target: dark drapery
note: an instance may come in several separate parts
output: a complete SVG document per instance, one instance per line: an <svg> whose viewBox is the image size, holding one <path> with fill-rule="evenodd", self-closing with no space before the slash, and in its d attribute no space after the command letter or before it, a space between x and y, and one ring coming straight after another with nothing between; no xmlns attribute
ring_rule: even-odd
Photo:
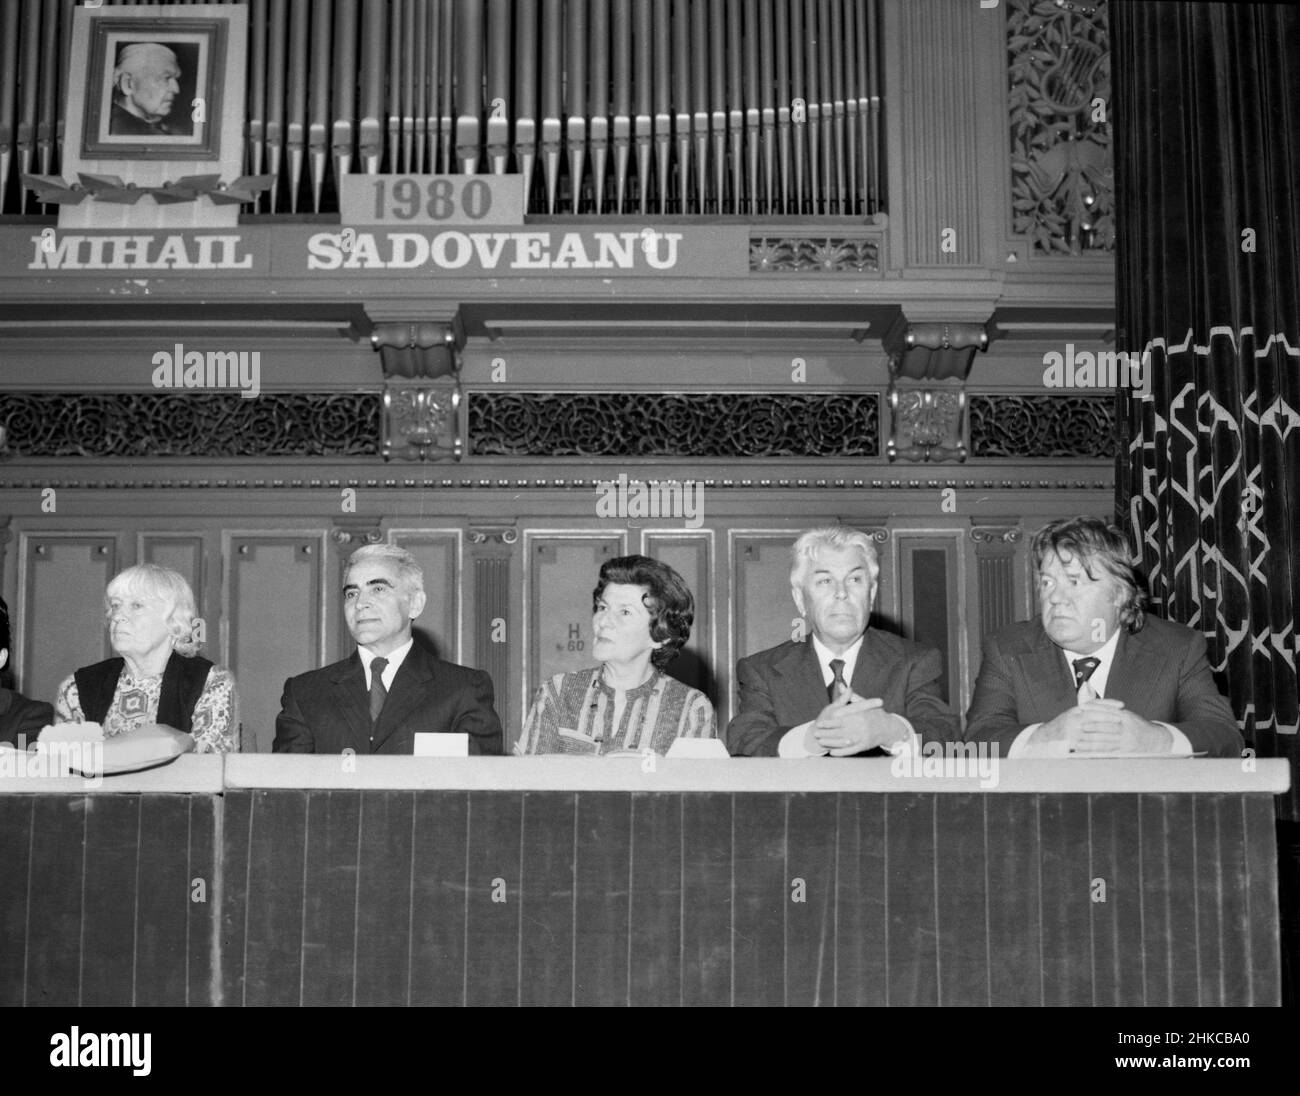
<svg viewBox="0 0 1300 1096"><path fill-rule="evenodd" d="M1117 304L1122 349L1150 353L1151 399L1119 398L1128 438L1117 481L1117 509L1137 540L1158 613L1205 632L1213 664L1248 741L1260 757L1297 758L1297 625L1300 575L1300 9L1284 5L1147 2L1110 5L1118 223ZM1300 818L1295 776L1281 817Z"/></svg>

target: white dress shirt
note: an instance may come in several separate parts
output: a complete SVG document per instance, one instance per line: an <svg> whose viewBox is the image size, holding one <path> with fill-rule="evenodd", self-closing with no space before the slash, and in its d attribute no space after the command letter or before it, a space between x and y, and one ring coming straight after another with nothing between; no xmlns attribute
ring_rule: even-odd
<svg viewBox="0 0 1300 1096"><path fill-rule="evenodd" d="M381 675L381 679L386 692L391 691L392 684L396 674L405 658L413 647L413 637L401 646L385 656L379 656L364 647L358 646L357 651L363 664L367 693L371 687L371 664L376 657L386 657L388 662Z"/></svg>
<svg viewBox="0 0 1300 1096"><path fill-rule="evenodd" d="M828 690L828 704L830 687L834 680L834 673L830 665L832 659L843 659L843 678L850 688L863 641L861 637L842 654L836 655L814 634L812 644L820 665L824 684ZM783 736L778 744L778 756L796 758L827 755L830 751L824 747L811 752L806 748L805 737L815 718L792 728ZM907 732L907 738L883 748L893 756L910 756L920 750L920 739L907 719L896 713L889 713L901 721Z"/></svg>
<svg viewBox="0 0 1300 1096"><path fill-rule="evenodd" d="M1103 646L1089 655L1061 648L1061 652L1072 680L1074 676L1073 661L1089 657L1097 658L1099 663L1087 680L1078 689L1078 704L1086 700L1105 697L1110 672L1116 655L1120 633L1118 626ZM1182 732L1172 725L1156 722L1171 732L1171 756L1190 756L1193 752L1190 742ZM1024 756L1032 735L1043 724L1035 723L1023 729L1013 742L1007 754L1007 760ZM1059 747L1059 756L1086 756L1073 753L1064 741L1053 744L1053 757L1056 753L1055 747Z"/></svg>

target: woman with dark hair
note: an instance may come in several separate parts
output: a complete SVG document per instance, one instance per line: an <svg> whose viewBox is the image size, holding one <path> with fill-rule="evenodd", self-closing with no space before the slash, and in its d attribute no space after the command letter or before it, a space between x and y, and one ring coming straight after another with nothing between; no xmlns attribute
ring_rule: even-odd
<svg viewBox="0 0 1300 1096"><path fill-rule="evenodd" d="M708 697L662 672L689 638L693 615L693 596L679 575L670 567L654 559L637 555L611 559L603 565L593 595L593 653L603 661L596 668L556 675L542 686L529 712L515 752L519 754L559 753L601 755L621 752L665 754L675 738L716 738L716 718Z"/></svg>

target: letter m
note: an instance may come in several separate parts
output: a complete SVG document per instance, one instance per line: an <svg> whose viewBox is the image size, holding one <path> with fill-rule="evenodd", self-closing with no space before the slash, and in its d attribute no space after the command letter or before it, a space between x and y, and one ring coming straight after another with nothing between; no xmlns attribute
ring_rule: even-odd
<svg viewBox="0 0 1300 1096"><path fill-rule="evenodd" d="M76 255L84 237L76 235L65 235L60 238L56 237L54 247L46 251L45 239L40 236L32 237L35 247L33 262L28 265L28 269L81 269L82 265Z"/></svg>
<svg viewBox="0 0 1300 1096"><path fill-rule="evenodd" d="M1114 351L1099 351L1096 358L1097 368L1097 380L1100 387L1121 387L1125 385L1127 379L1128 359L1127 353Z"/></svg>
<svg viewBox="0 0 1300 1096"><path fill-rule="evenodd" d="M124 1033L106 1033L101 1035L101 1065L111 1065L115 1066L132 1064L131 1047L131 1035Z"/></svg>
<svg viewBox="0 0 1300 1096"><path fill-rule="evenodd" d="M947 756L952 759L963 758L974 761L978 756L979 743L973 742L949 742L944 744L944 749Z"/></svg>
<svg viewBox="0 0 1300 1096"><path fill-rule="evenodd" d="M238 362L238 354L232 351L209 351L207 355L208 373L208 382L213 387L228 387L227 377L229 369L232 385L237 385L239 381Z"/></svg>

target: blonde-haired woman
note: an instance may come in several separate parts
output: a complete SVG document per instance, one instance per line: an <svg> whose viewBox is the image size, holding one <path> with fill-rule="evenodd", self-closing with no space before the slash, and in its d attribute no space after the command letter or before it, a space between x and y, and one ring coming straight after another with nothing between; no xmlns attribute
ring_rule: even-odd
<svg viewBox="0 0 1300 1096"><path fill-rule="evenodd" d="M196 654L202 642L196 635L196 602L189 584L179 572L150 563L127 568L112 579L106 590L106 611L110 642L118 656L77 670L60 685L55 704L55 722L91 722L101 724L106 740L157 722L193 736L197 752L228 752L235 748L237 702L232 674Z"/></svg>

